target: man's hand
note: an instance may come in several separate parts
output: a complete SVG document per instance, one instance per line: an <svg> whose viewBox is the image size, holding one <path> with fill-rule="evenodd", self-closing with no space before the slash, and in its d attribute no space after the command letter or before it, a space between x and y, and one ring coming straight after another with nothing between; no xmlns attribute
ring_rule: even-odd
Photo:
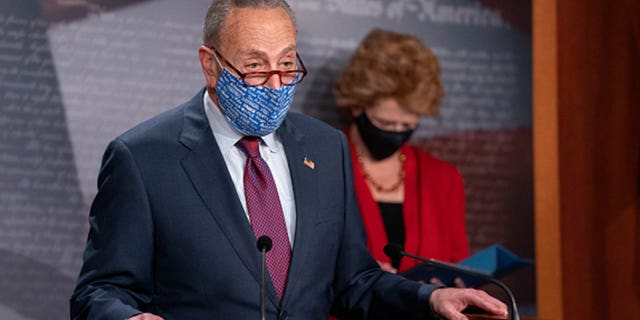
<svg viewBox="0 0 640 320"><path fill-rule="evenodd" d="M163 318L150 313L143 313L127 319L128 320L164 320Z"/></svg>
<svg viewBox="0 0 640 320"><path fill-rule="evenodd" d="M443 318L451 320L465 320L469 319L460 312L469 306L473 306L484 310L494 315L505 316L505 320L508 314L506 305L502 302L492 297L482 290L473 289L445 288L441 288L433 291L430 298L431 310L437 315Z"/></svg>

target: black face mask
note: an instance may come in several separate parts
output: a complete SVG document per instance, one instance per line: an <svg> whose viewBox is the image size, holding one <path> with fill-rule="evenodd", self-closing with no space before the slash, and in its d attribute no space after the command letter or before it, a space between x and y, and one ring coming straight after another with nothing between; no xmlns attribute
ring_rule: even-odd
<svg viewBox="0 0 640 320"><path fill-rule="evenodd" d="M401 131L399 132L382 130L375 126L366 115L363 111L360 116L353 119L358 128L361 137L373 159L378 161L386 158L390 156L400 148L411 136L414 130Z"/></svg>

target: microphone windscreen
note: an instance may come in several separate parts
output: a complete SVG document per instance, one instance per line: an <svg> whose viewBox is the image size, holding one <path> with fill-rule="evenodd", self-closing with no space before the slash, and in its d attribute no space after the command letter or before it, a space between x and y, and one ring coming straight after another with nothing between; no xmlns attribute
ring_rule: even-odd
<svg viewBox="0 0 640 320"><path fill-rule="evenodd" d="M383 250L386 255L393 260L399 260L402 256L403 247L399 245L394 243L390 243L385 246Z"/></svg>
<svg viewBox="0 0 640 320"><path fill-rule="evenodd" d="M264 248L265 252L266 252L270 251L272 247L272 239L269 237L265 235L263 235L259 237L257 241L257 247L260 252L264 251L263 250Z"/></svg>

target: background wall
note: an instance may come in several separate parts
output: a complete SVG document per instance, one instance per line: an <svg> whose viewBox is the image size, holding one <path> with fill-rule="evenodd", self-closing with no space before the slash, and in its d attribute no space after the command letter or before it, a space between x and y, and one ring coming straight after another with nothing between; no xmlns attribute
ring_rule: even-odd
<svg viewBox="0 0 640 320"><path fill-rule="evenodd" d="M535 142L536 244L539 314L541 319L589 320L604 319L640 319L640 175L640 83L637 78L640 67L640 20L636 17L640 11L640 2L632 0L603 1L589 0L579 2L552 0L539 0L534 3L534 32Z"/></svg>
<svg viewBox="0 0 640 320"><path fill-rule="evenodd" d="M197 57L203 17L210 1L146 0L20 1L0 0L0 319L68 319L67 300L73 288L86 238L88 209L96 191L96 179L101 156L108 141L136 123L185 101L198 91L204 83ZM299 51L311 74L298 88L293 108L341 127L341 119L330 94L333 79L346 64L353 49L371 28L380 27L418 35L440 58L446 95L439 119L424 119L412 142L455 164L463 175L466 190L468 231L472 252L497 242L525 257L533 257L533 214L531 116L531 21L530 0L511 1L489 0L325 0L319 1L291 0L299 25ZM507 279L527 314L534 302L533 268L518 272Z"/></svg>

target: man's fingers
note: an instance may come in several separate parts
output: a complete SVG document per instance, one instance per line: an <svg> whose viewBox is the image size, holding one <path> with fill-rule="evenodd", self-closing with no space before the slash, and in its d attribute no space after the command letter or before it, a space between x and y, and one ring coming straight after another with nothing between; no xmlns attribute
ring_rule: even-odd
<svg viewBox="0 0 640 320"><path fill-rule="evenodd" d="M464 320L468 319L460 312L468 305L465 296L464 289L442 288L432 292L430 300L432 311L441 318L455 320Z"/></svg>
<svg viewBox="0 0 640 320"><path fill-rule="evenodd" d="M494 314L504 316L508 315L508 311L506 305L501 301L491 296L484 291L480 290L472 289L475 293L468 296L468 304L485 310Z"/></svg>
<svg viewBox="0 0 640 320"><path fill-rule="evenodd" d="M473 289L447 288L433 290L430 300L431 308L434 313L444 318L452 320L465 320L468 318L461 313L467 306L474 306L484 310L492 314L504 317L508 315L506 305L499 300L492 297L484 291Z"/></svg>
<svg viewBox="0 0 640 320"><path fill-rule="evenodd" d="M468 319L465 315L460 312L455 309L457 308L450 307L452 308L447 308L441 312L439 314L441 318L451 320L468 320Z"/></svg>

